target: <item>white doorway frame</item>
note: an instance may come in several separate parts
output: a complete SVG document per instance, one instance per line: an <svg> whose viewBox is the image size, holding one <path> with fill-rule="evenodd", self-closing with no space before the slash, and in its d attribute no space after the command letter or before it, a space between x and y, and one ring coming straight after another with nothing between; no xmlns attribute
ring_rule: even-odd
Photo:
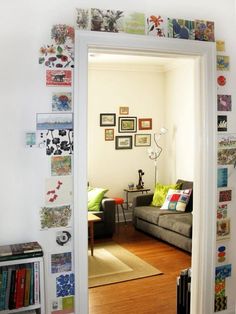
<svg viewBox="0 0 236 314"><path fill-rule="evenodd" d="M158 54L180 56L189 56L195 59L196 90L195 105L195 134L194 143L195 155L193 220L194 218L192 252L191 314L207 314L214 313L214 284L215 276L214 272L216 231L216 206L217 202L216 173L217 168L216 155L216 97L215 44L211 43L195 41L134 35L80 31L76 31L75 40L74 104L74 213L73 217L74 255L75 285L75 314L88 314L88 261L87 257L88 245L87 200L87 133L88 79L88 58L89 48L98 49L125 50L133 54Z"/></svg>

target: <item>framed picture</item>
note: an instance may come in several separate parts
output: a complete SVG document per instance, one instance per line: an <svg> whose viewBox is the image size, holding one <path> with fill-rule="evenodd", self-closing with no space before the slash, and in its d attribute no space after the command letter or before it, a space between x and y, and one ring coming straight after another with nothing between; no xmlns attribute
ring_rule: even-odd
<svg viewBox="0 0 236 314"><path fill-rule="evenodd" d="M116 124L116 114L112 113L101 113L100 116L100 126L115 126Z"/></svg>
<svg viewBox="0 0 236 314"><path fill-rule="evenodd" d="M128 115L129 113L129 107L120 107L119 110L119 114L122 115Z"/></svg>
<svg viewBox="0 0 236 314"><path fill-rule="evenodd" d="M113 141L114 139L114 129L105 129L105 141Z"/></svg>
<svg viewBox="0 0 236 314"><path fill-rule="evenodd" d="M115 148L118 149L132 149L132 136L116 136L115 139Z"/></svg>
<svg viewBox="0 0 236 314"><path fill-rule="evenodd" d="M137 130L137 118L135 117L119 117L119 133L129 133L136 132Z"/></svg>
<svg viewBox="0 0 236 314"><path fill-rule="evenodd" d="M145 146L150 146L151 144L151 134L135 134L134 145L138 147Z"/></svg>
<svg viewBox="0 0 236 314"><path fill-rule="evenodd" d="M139 119L139 130L151 130L152 128L152 119L150 118L142 118L144 119Z"/></svg>

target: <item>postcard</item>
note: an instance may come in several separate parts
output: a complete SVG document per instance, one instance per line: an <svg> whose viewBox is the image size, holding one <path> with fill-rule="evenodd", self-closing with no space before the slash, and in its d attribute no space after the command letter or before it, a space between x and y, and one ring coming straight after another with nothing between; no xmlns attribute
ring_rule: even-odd
<svg viewBox="0 0 236 314"><path fill-rule="evenodd" d="M224 218L226 219L221 219L217 220L217 240L221 240L230 238L230 219L228 218Z"/></svg>
<svg viewBox="0 0 236 314"><path fill-rule="evenodd" d="M227 264L225 265L217 266L215 270L216 279L217 278L219 278L224 279L231 276L232 266L231 264Z"/></svg>
<svg viewBox="0 0 236 314"><path fill-rule="evenodd" d="M76 8L76 28L82 30L90 30L90 11L91 10L87 9Z"/></svg>
<svg viewBox="0 0 236 314"><path fill-rule="evenodd" d="M180 19L175 19L168 18L168 37L172 38L185 39L195 40L195 21Z"/></svg>
<svg viewBox="0 0 236 314"><path fill-rule="evenodd" d="M56 243L60 246L68 246L71 242L71 240L72 236L70 231L66 230L61 230L56 233Z"/></svg>
<svg viewBox="0 0 236 314"><path fill-rule="evenodd" d="M229 56L219 55L217 55L217 71L229 71L230 67L229 66Z"/></svg>
<svg viewBox="0 0 236 314"><path fill-rule="evenodd" d="M32 147L36 145L36 132L26 132L25 135L26 146L28 147Z"/></svg>
<svg viewBox="0 0 236 314"><path fill-rule="evenodd" d="M217 155L217 159L218 165L236 165L236 150L235 148L232 148L228 149L218 149Z"/></svg>
<svg viewBox="0 0 236 314"><path fill-rule="evenodd" d="M70 92L57 92L52 94L52 111L72 111L72 93Z"/></svg>
<svg viewBox="0 0 236 314"><path fill-rule="evenodd" d="M65 252L67 253L63 253L51 254L51 273L58 273L70 271L72 270L72 253L70 252Z"/></svg>
<svg viewBox="0 0 236 314"><path fill-rule="evenodd" d="M227 214L228 206L227 204L219 204L217 210L217 219L227 218Z"/></svg>
<svg viewBox="0 0 236 314"><path fill-rule="evenodd" d="M72 72L71 70L67 70L62 69L58 70L46 70L46 86L71 86L72 84Z"/></svg>
<svg viewBox="0 0 236 314"><path fill-rule="evenodd" d="M57 45L52 44L48 45L44 45L40 48L39 52L40 52L39 60L39 64L41 64L48 68L73 68L74 66L74 49L72 45Z"/></svg>
<svg viewBox="0 0 236 314"><path fill-rule="evenodd" d="M232 109L232 99L231 95L217 95L217 110L220 111L231 111Z"/></svg>
<svg viewBox="0 0 236 314"><path fill-rule="evenodd" d="M219 132L226 131L227 131L227 115L218 115L217 118L218 126L218 130Z"/></svg>
<svg viewBox="0 0 236 314"><path fill-rule="evenodd" d="M218 138L218 148L221 149L230 149L235 148L236 150L236 133L231 133L233 134L229 134L219 135Z"/></svg>
<svg viewBox="0 0 236 314"><path fill-rule="evenodd" d="M195 39L198 40L203 41L207 41L214 42L215 40L214 27L214 23L213 21L199 20L195 20Z"/></svg>
<svg viewBox="0 0 236 314"><path fill-rule="evenodd" d="M217 312L222 311L227 309L227 296L218 296L220 297L215 297L215 305L214 312Z"/></svg>
<svg viewBox="0 0 236 314"><path fill-rule="evenodd" d="M145 35L145 15L144 13L134 12L128 12L126 11L124 15L124 23L123 21L124 32L128 33L133 34Z"/></svg>
<svg viewBox="0 0 236 314"><path fill-rule="evenodd" d="M46 179L45 184L45 202L46 206L64 205L71 204L72 202L72 177L70 176L54 176L56 177L51 177Z"/></svg>
<svg viewBox="0 0 236 314"><path fill-rule="evenodd" d="M217 297L224 296L225 294L225 278L216 278L215 281L215 296Z"/></svg>
<svg viewBox="0 0 236 314"><path fill-rule="evenodd" d="M74 295L74 275L73 273L69 273L67 274L63 274L56 278L56 296L59 297L64 297L72 295Z"/></svg>
<svg viewBox="0 0 236 314"><path fill-rule="evenodd" d="M225 190L220 190L219 193L219 202L230 202L232 199L232 190L230 189L223 189Z"/></svg>
<svg viewBox="0 0 236 314"><path fill-rule="evenodd" d="M71 113L38 113L36 117L36 129L39 130L58 130L73 129L73 114Z"/></svg>
<svg viewBox="0 0 236 314"><path fill-rule="evenodd" d="M70 227L71 225L71 221L72 211L70 205L64 205L66 206L48 207L46 206L41 208L40 213L40 217L41 229L43 230L53 228L66 227Z"/></svg>
<svg viewBox="0 0 236 314"><path fill-rule="evenodd" d="M56 24L52 26L51 31L51 38L55 43L59 45L66 44L70 44L74 43L74 29L72 26L64 24Z"/></svg>
<svg viewBox="0 0 236 314"><path fill-rule="evenodd" d="M46 155L51 156L53 155L58 156L58 155L62 156L69 156L73 154L73 130L67 130L63 129L61 130L48 130L41 133L42 135L41 141L43 147L46 148Z"/></svg>
<svg viewBox="0 0 236 314"><path fill-rule="evenodd" d="M116 32L114 33L117 33L123 31L124 15L124 11L116 10L103 10L96 8L92 8L91 11L91 31Z"/></svg>
<svg viewBox="0 0 236 314"><path fill-rule="evenodd" d="M227 187L228 183L228 168L218 168L217 171L218 169L217 176L217 186L218 188L223 187Z"/></svg>
<svg viewBox="0 0 236 314"><path fill-rule="evenodd" d="M225 41L221 40L216 40L216 50L219 52L224 52L225 50Z"/></svg>
<svg viewBox="0 0 236 314"><path fill-rule="evenodd" d="M167 37L167 17L164 17L157 14L151 14L146 16L146 31L147 35L149 35L157 37Z"/></svg>
<svg viewBox="0 0 236 314"><path fill-rule="evenodd" d="M54 176L62 176L71 175L71 156L52 156L51 159L51 175Z"/></svg>

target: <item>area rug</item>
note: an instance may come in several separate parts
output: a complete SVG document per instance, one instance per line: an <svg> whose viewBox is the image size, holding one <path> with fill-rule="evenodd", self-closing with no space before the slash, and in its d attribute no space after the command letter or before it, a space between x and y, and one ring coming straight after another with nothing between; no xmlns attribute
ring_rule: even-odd
<svg viewBox="0 0 236 314"><path fill-rule="evenodd" d="M130 252L119 245L113 242L106 242L108 243L96 244L94 248L94 254L92 257L89 250L88 256L89 268L89 288L93 287L105 285L120 282L141 278L158 275L162 274L162 272L149 264Z"/></svg>

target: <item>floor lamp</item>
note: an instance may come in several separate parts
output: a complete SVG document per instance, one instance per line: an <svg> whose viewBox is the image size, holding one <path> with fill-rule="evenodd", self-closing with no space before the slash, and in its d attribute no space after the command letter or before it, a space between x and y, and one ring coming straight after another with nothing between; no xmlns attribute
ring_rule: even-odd
<svg viewBox="0 0 236 314"><path fill-rule="evenodd" d="M168 130L164 127L162 127L159 132L160 133L154 133L154 142L156 146L154 148L150 148L148 151L149 158L154 161L155 173L155 182L154 187L156 186L157 176L157 160L160 156L163 149L162 148L158 143L158 142L162 135L166 134Z"/></svg>

